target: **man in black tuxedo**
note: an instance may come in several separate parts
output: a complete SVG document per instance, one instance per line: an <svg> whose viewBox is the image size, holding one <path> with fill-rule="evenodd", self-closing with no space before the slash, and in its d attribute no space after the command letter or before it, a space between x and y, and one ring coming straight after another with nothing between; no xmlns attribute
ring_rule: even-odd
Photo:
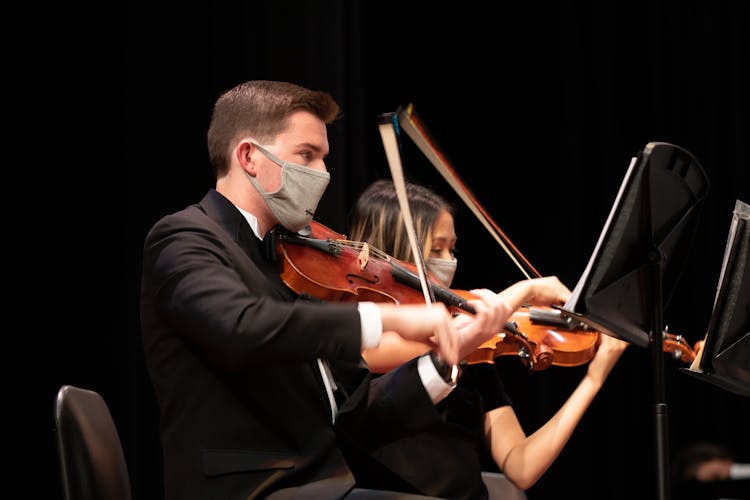
<svg viewBox="0 0 750 500"><path fill-rule="evenodd" d="M216 101L208 134L209 155L217 181L200 202L156 221L145 240L141 296L142 335L147 364L159 403L166 499L299 498L388 497L389 493L358 490L343 455L333 424L338 419L350 429L372 426L371 439L388 439L393 433L416 432L440 418L434 407L455 387L447 369L502 328L496 295L488 290L473 290L478 299L471 303L478 313L468 325L456 326L444 305L401 305L378 303L326 303L301 299L282 282L277 265L268 255L270 232L278 225L293 233L308 227L329 179L324 160L328 152L327 126L339 115L339 107L329 94L283 82L248 81L226 92ZM407 339L433 342L433 355L422 355L374 381L360 355L362 350L378 345L383 330L394 330Z"/></svg>

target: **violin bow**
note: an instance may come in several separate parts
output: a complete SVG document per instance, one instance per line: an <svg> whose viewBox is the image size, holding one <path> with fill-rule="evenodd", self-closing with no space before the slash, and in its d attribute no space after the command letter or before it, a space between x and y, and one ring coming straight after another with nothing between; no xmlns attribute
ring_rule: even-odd
<svg viewBox="0 0 750 500"><path fill-rule="evenodd" d="M403 170L397 133L398 127L397 115L393 113L387 113L379 116L379 128L382 140L402 215L418 273L422 290L425 296L425 300L429 305L435 301L434 293L428 283L425 270L425 265L422 252L417 239L406 191L406 185Z"/></svg>
<svg viewBox="0 0 750 500"><path fill-rule="evenodd" d="M412 140L475 215L488 231L492 235L515 264L528 279L542 276L531 264L499 227L461 179L456 172L429 133L423 123L415 113L413 104L410 103L407 107L400 109L397 113L399 125L409 136Z"/></svg>
<svg viewBox="0 0 750 500"><path fill-rule="evenodd" d="M459 196L493 237L527 279L543 277L540 274L500 228L462 180L445 156L414 110L414 106L410 103L407 107L401 108L397 111L399 127L404 130L421 151ZM540 320L552 321L556 323L568 324L572 319L561 319L560 312L549 313L545 310L539 309L532 312ZM505 326L508 331L513 331L509 326Z"/></svg>
<svg viewBox="0 0 750 500"><path fill-rule="evenodd" d="M411 249L417 269L422 290L428 307L435 302L435 295L427 279L424 257L417 239L406 190L406 186L401 159L398 137L399 124L397 113L385 113L378 117L380 133L400 207L406 228ZM454 365L451 368L451 381L456 384L459 372L458 366Z"/></svg>

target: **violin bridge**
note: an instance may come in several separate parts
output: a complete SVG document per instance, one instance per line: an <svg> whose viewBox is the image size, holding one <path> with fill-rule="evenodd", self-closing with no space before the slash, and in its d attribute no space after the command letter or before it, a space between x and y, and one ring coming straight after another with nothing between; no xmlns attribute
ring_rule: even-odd
<svg viewBox="0 0 750 500"><path fill-rule="evenodd" d="M369 245L365 242L364 242L361 250L358 256L359 265L362 272L366 267L369 260Z"/></svg>

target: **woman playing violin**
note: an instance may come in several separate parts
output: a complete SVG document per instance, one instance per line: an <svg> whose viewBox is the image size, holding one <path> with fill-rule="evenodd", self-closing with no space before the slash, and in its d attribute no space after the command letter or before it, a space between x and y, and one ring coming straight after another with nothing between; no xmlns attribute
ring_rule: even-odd
<svg viewBox="0 0 750 500"><path fill-rule="evenodd" d="M451 498L486 498L488 493L481 479L481 456L487 449L499 468L513 484L524 491L536 483L561 452L583 415L628 344L602 334L598 348L583 379L560 409L539 429L527 437L520 424L495 366L489 362L464 365L455 390L440 403L442 423L426 431L393 442L375 451L374 455L387 470L417 488L420 493ZM455 253L456 237L452 206L427 187L407 183L407 196L428 271L446 287L450 286L457 264ZM365 189L358 199L351 214L350 239L365 242L400 260L413 261L395 189L391 180L378 180ZM571 293L555 276L518 281L499 293L506 318L525 303L540 306L566 302ZM430 349L428 343L407 341L393 332L385 332L378 347L364 351L363 355L373 372L383 373ZM377 484L378 476L368 477L368 471L354 471L365 476L364 482L374 481L373 486L389 487Z"/></svg>

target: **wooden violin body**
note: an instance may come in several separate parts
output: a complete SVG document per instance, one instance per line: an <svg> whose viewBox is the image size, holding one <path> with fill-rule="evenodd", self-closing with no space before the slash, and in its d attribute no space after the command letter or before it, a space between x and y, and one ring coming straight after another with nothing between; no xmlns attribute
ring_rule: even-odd
<svg viewBox="0 0 750 500"><path fill-rule="evenodd" d="M489 362L500 356L518 356L533 371L541 371L552 365L566 367L579 366L591 360L596 352L600 333L579 324L568 329L544 323L534 319L532 312L542 309L554 311L550 308L535 308L521 307L510 316L509 321L513 323L522 336L523 340L506 333L499 334L496 338L486 342L474 351L467 359L468 363Z"/></svg>
<svg viewBox="0 0 750 500"><path fill-rule="evenodd" d="M310 234L302 236L283 233L278 234L277 253L283 256L281 277L285 284L294 291L329 301L353 302L366 301L406 304L424 303L425 299L421 291L416 266L381 253L369 255L366 244L346 240L345 236L335 232L323 225L313 221ZM466 299L439 285L432 277L435 287L436 298L455 312L473 312Z"/></svg>

